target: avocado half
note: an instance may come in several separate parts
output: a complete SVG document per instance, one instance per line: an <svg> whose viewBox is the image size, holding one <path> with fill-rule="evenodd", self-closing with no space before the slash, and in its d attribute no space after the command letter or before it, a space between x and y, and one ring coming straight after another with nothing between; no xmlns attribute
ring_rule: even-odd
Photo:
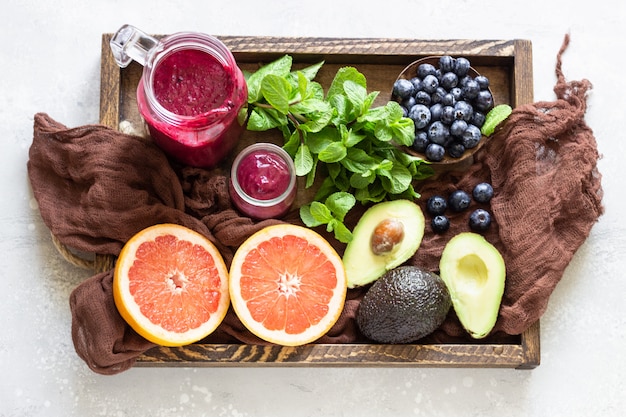
<svg viewBox="0 0 626 417"><path fill-rule="evenodd" d="M347 245L343 257L343 261L346 271L349 288L367 285L379 278L388 271L400 265L410 258L420 246L424 233L425 218L420 207L412 201L402 199L378 203L368 208L359 220L353 231L353 238ZM373 250L373 242L378 236L377 232L381 230L391 230L395 240L393 244L386 245L384 251ZM385 228L386 223L393 226Z"/></svg>
<svg viewBox="0 0 626 417"><path fill-rule="evenodd" d="M465 232L455 236L445 246L440 261L440 276L446 284L451 297L453 307L461 323L467 332L474 338L478 339L483 338L489 334L495 325L498 316L505 285L506 269L504 260L500 252L481 235L469 232Z"/></svg>

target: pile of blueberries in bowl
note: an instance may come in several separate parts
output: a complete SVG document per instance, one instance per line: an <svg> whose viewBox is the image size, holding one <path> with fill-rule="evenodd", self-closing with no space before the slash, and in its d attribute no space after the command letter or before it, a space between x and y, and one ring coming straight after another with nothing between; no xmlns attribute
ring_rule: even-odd
<svg viewBox="0 0 626 417"><path fill-rule="evenodd" d="M440 167L451 169L461 166L463 161L473 162L473 154L484 144L484 138L481 132L487 114L494 106L494 100L487 77L478 73L471 65L468 58L445 56L423 58L412 63L403 70L393 85L392 98L401 105L406 116L414 120L416 133L414 142L407 152L423 158Z"/></svg>

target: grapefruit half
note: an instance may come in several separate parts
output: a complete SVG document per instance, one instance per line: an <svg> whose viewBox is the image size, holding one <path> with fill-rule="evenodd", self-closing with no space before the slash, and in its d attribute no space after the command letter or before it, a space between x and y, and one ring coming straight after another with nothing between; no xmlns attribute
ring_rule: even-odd
<svg viewBox="0 0 626 417"><path fill-rule="evenodd" d="M122 317L136 332L151 342L165 346L182 346L198 341L212 333L223 320L230 304L228 289L228 271L221 255L213 243L204 236L183 226L172 224L159 224L140 231L125 244L118 258L114 272L113 291L115 304Z"/></svg>
<svg viewBox="0 0 626 417"><path fill-rule="evenodd" d="M297 346L312 342L327 333L339 318L344 305L347 289L347 279L341 258L330 244L321 235L310 229L292 224L280 224L263 228L251 236L237 249L231 265L229 286L231 301L235 312L247 329L265 341L285 346Z"/></svg>

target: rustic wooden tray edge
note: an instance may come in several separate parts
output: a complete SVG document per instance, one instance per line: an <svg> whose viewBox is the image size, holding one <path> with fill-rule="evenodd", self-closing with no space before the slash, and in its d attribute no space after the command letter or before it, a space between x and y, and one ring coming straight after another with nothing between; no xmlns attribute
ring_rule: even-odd
<svg viewBox="0 0 626 417"><path fill-rule="evenodd" d="M532 369L540 364L540 324L537 322L520 335L520 344L426 344L390 345L366 344L314 344L298 347L234 344L195 344L178 348L155 347L139 357L136 366L207 366L214 367L237 366L284 366L327 367L350 366L387 367L474 367ZM516 106L533 102L532 46L529 40L431 40L427 41L400 39L254 37L219 36L236 56L251 58L260 55L267 57L291 53L310 55L313 61L321 56L350 54L352 63L360 56L379 55L387 58L399 57L398 62L406 62L407 58L446 54L471 56L479 62L482 58L512 60L511 106ZM122 71L115 62L110 52L109 42L113 34L106 33L102 35L100 123L115 129L119 128Z"/></svg>

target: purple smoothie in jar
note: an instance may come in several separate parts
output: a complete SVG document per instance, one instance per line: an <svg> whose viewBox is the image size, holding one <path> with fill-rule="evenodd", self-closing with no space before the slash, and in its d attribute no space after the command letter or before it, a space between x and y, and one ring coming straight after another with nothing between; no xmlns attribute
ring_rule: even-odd
<svg viewBox="0 0 626 417"><path fill-rule="evenodd" d="M247 86L242 72L238 67L232 54L221 41L211 36L193 32L183 32L170 35L158 40L129 25L125 25L116 33L111 42L111 47L116 60L121 67L127 66L133 59L145 66L137 90L138 108L155 143L175 159L184 164L199 167L213 167L223 160L234 148L244 128L239 116L247 100Z"/></svg>
<svg viewBox="0 0 626 417"><path fill-rule="evenodd" d="M296 176L293 161L287 152L278 146L270 143L257 143L246 148L237 156L231 169L231 175L229 188L231 200L237 209L248 216L258 219L277 218L284 216L289 210L296 196Z"/></svg>

